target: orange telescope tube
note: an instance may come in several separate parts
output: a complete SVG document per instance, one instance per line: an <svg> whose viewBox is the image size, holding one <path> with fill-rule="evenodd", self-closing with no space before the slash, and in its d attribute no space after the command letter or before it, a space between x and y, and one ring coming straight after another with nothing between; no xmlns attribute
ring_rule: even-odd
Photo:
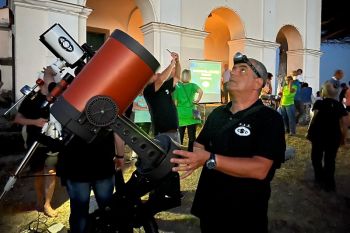
<svg viewBox="0 0 350 233"><path fill-rule="evenodd" d="M153 56L136 41L120 30L115 30L111 36L78 75L68 89L63 93L63 98L79 111L83 111L88 100L93 96L102 95L111 97L117 104L120 113L124 112L126 109L147 83L156 70L160 65Z"/></svg>
<svg viewBox="0 0 350 233"><path fill-rule="evenodd" d="M107 96L115 102L117 107L116 114L122 114L133 101L143 88L148 82L159 66L158 62L149 51L128 35L120 30L115 30L109 38L75 78L64 93L57 100L51 108L51 112L58 121L67 129L89 141L92 137L91 126L85 126L81 124L81 118L88 102L92 97L99 96Z"/></svg>

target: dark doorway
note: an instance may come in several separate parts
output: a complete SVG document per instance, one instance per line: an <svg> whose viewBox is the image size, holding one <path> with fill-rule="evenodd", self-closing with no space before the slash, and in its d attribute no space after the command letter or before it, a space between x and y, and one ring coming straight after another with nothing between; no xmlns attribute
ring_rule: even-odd
<svg viewBox="0 0 350 233"><path fill-rule="evenodd" d="M98 50L103 44L109 35L109 30L98 28L88 27L87 30L87 44L90 45L93 50L94 51Z"/></svg>

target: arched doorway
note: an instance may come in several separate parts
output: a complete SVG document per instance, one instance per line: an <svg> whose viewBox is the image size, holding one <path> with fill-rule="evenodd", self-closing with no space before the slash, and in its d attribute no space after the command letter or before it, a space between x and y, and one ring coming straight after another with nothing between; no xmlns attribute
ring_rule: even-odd
<svg viewBox="0 0 350 233"><path fill-rule="evenodd" d="M204 54L204 58L210 60L215 60L222 61L223 64L229 64L230 67L232 67L232 56L234 52L240 51L244 51L244 45L241 43L232 43L230 42L238 41L243 38L245 38L245 36L243 24L239 16L233 10L223 7L215 9L209 14L205 23L204 30L210 34L205 38Z"/></svg>
<svg viewBox="0 0 350 233"><path fill-rule="evenodd" d="M87 0L86 6L94 10L93 11L87 20L87 43L93 45L95 50L99 48L111 33L116 29L122 30L127 33L141 44L144 44L144 36L140 28L142 25L155 19L154 12L151 3L147 0Z"/></svg>
<svg viewBox="0 0 350 233"><path fill-rule="evenodd" d="M289 74L294 70L296 70L300 68L303 69L303 57L301 52L303 48L302 43L302 39L300 34L297 28L291 25L284 25L279 31L276 38L276 42L280 44L277 55L277 60L278 64L276 64L277 68L277 74L276 76L279 83L280 84L285 76Z"/></svg>

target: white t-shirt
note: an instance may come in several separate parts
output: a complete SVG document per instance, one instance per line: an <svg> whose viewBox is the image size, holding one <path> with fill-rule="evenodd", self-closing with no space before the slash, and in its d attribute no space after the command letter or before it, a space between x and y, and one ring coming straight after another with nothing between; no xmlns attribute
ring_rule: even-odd
<svg viewBox="0 0 350 233"><path fill-rule="evenodd" d="M223 76L223 83L225 83L229 81L231 74L230 75L230 70L228 69L224 71Z"/></svg>

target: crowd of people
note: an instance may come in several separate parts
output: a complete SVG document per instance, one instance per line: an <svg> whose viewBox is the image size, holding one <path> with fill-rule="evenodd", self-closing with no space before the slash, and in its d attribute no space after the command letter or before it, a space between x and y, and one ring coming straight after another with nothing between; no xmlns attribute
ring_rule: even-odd
<svg viewBox="0 0 350 233"><path fill-rule="evenodd" d="M174 165L172 174L150 193L149 198L181 198L180 179L191 175L198 167L202 169L191 212L200 219L201 232L232 232L233 226L236 232L268 232L268 204L271 192L270 184L276 171L284 161L286 146L285 135L296 136L297 124L304 125L310 124L307 137L312 145L311 157L316 183L327 191L336 191L334 175L336 154L339 146L345 143L347 129L349 125L348 114L350 110L350 88L340 82L344 72L337 70L333 78L324 83L317 97L313 97L311 87L302 78L303 71L299 69L286 77L279 88L280 101L277 109L264 105L262 96L272 94L272 74L267 71L263 63L240 53L235 53L232 70L225 63L222 78L222 105L214 109L204 122L193 115L203 95L203 90L196 84L191 82L191 71L186 69L181 72L179 54L170 51L171 62L162 72L154 74L129 108L134 114L133 120L138 127L152 137L166 135L176 142L184 144L185 133L187 128L188 140L187 149L173 151L178 157L170 159ZM30 162L32 171L39 174L34 180L38 206L47 216L56 217L58 213L51 205L56 179L55 174L60 177L62 184L66 187L70 200L70 232L75 233L85 233L88 228L90 193L93 189L99 208L104 209L110 203L114 189L114 175L116 171L122 169L125 163L125 143L117 134L105 128L92 143L88 143L78 137L74 137L69 144L54 151L48 146L43 145L38 148ZM43 70L45 84L35 95L23 101L13 122L27 126L27 145L31 145L41 133L41 128L49 121L49 107L41 108L40 104L55 84L53 78L55 74L49 66ZM46 171L53 175L46 178L40 177ZM53 153L56 159L49 163L48 159Z"/></svg>
<svg viewBox="0 0 350 233"><path fill-rule="evenodd" d="M346 145L350 121L349 115L350 109L349 103L350 99L350 90L346 83L340 83L344 75L343 70L336 70L333 77L322 84L321 89L316 92L316 97L312 94L312 89L307 82L302 82L302 69L298 69L285 77L284 81L279 89L280 101L279 106L277 109L283 117L285 133L291 136L296 135L297 125L308 125L307 138L311 143L311 159L314 171L315 183L318 187L327 191L336 191L336 184L334 176L335 172L335 162L338 149L342 145Z"/></svg>

